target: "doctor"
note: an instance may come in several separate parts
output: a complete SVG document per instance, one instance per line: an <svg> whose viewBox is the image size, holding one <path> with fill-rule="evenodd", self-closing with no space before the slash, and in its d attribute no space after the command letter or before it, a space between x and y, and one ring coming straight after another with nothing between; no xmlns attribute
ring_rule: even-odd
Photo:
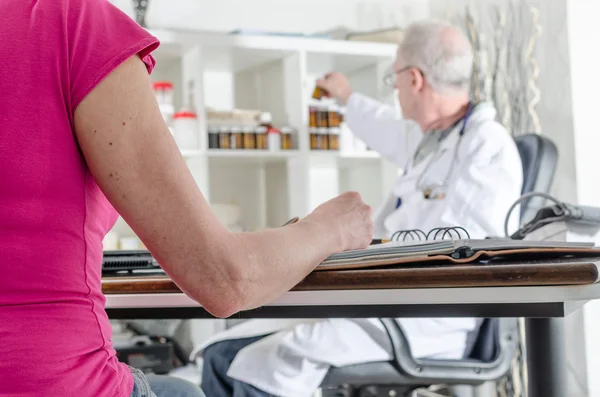
<svg viewBox="0 0 600 397"><path fill-rule="evenodd" d="M470 102L468 96L473 59L470 43L459 30L445 23L423 22L412 25L407 31L391 73L384 82L397 89L403 117L393 108L353 91L346 77L339 73L331 73L316 83L347 107L346 120L350 129L369 146L396 163L403 171L389 195L375 215L375 234L383 239L399 230L414 229L428 230L446 226L463 226L473 238L503 235L504 218L510 206L521 194L522 170L519 154L509 133L495 119L496 113L491 104ZM378 319L328 319L323 320L256 320L243 323L226 331L199 348L204 358L202 386L207 396L262 396L309 397L319 386L330 367L392 359L390 343ZM476 319L398 319L410 343L413 357L461 358L465 352L469 333L477 328Z"/></svg>

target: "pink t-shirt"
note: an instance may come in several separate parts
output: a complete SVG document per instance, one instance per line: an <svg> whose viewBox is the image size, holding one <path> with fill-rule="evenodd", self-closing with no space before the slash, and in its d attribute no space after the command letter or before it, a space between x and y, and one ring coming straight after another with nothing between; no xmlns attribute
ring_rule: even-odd
<svg viewBox="0 0 600 397"><path fill-rule="evenodd" d="M115 222L117 214L102 193L91 175L79 149L73 130L73 114L79 103L98 83L127 58L139 54L151 72L154 62L149 53L158 46L158 41L106 0L1 0L0 5L0 190L0 396L39 397L127 397L132 393L133 381L127 367L117 362L111 341L111 328L104 308L105 300L101 292L102 238Z"/></svg>

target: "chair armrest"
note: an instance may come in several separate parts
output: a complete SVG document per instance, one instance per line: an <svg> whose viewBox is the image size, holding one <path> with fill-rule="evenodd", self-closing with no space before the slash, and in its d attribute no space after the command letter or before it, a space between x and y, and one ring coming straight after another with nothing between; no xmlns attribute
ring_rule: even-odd
<svg viewBox="0 0 600 397"><path fill-rule="evenodd" d="M478 384L499 379L508 372L517 349L519 337L517 319L499 319L499 353L494 361L487 363L474 360L448 360L414 359L410 351L409 345L403 331L395 319L381 319L390 337L394 354L394 364L398 371L425 384L443 383L462 384Z"/></svg>

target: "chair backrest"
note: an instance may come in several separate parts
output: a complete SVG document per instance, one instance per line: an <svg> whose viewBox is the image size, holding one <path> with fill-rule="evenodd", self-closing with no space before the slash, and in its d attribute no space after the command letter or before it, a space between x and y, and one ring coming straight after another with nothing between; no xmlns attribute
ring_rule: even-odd
<svg viewBox="0 0 600 397"><path fill-rule="evenodd" d="M499 348L498 344L499 340L499 320L494 318L485 318L481 324L478 330L477 336L466 355L467 358L473 360L477 360L485 363L494 361L497 357L499 352Z"/></svg>
<svg viewBox="0 0 600 397"><path fill-rule="evenodd" d="M533 192L537 192L548 193L552 185L558 160L558 153L557 148L553 141L546 137L535 134L527 134L514 138L521 158L523 170L523 181L522 194ZM528 219L532 218L543 200L537 198L533 198L522 203L521 208L521 219Z"/></svg>

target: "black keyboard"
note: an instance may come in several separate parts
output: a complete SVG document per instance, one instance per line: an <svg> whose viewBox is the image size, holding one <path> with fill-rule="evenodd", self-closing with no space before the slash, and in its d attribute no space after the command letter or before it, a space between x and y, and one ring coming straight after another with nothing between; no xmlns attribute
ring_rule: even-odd
<svg viewBox="0 0 600 397"><path fill-rule="evenodd" d="M102 273L104 274L127 271L146 270L161 270L158 264L148 251L140 250L132 250L128 251L122 250L116 251L104 251L103 254Z"/></svg>

